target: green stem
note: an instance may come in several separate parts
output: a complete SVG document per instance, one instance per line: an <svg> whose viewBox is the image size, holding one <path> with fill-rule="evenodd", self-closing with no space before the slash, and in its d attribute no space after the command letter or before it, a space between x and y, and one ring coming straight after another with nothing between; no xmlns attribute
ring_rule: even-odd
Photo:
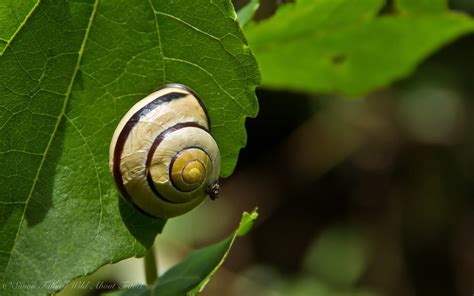
<svg viewBox="0 0 474 296"><path fill-rule="evenodd" d="M158 266L155 254L154 247L152 246L147 252L144 258L144 260L145 276L147 285L151 288L153 288L156 284L158 280Z"/></svg>

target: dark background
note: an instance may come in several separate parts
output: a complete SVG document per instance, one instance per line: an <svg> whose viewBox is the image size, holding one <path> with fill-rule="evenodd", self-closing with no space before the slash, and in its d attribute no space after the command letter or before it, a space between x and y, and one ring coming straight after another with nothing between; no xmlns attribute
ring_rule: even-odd
<svg viewBox="0 0 474 296"><path fill-rule="evenodd" d="M232 220L237 221L241 211L259 206L260 217L254 230L236 246L224 267L231 272L217 276L203 295L326 295L405 295L474 295L474 35L456 41L422 63L411 77L362 98L345 98L334 95L316 95L258 90L260 109L258 117L247 121L248 145L241 153L235 174L224 183L225 197ZM474 1L452 1L450 7L474 14ZM271 14L275 7L265 0L257 18Z"/></svg>

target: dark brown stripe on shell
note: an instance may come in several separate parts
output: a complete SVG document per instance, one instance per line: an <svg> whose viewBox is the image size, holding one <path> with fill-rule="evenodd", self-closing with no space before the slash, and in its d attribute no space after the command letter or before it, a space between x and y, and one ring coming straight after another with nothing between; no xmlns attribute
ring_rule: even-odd
<svg viewBox="0 0 474 296"><path fill-rule="evenodd" d="M157 197L171 203L180 203L178 202L174 202L167 199L161 194L159 192L154 183L150 173L149 172L149 168L151 164L152 158L157 148L162 141L170 134L183 128L189 127L193 127L201 129L207 132L207 129L195 122L187 122L183 123L179 123L169 128L164 131L159 135L157 137L150 148L148 154L146 164L146 175L148 184L150 188ZM169 173L170 181L171 179L170 175Z"/></svg>
<svg viewBox="0 0 474 296"><path fill-rule="evenodd" d="M162 86L156 89L156 91L159 90L166 88L179 88L184 90L188 92L195 97L203 110L204 110L208 124L209 128L209 132L211 129L211 121L206 107L204 103L197 93L192 89L191 88L179 83L171 83Z"/></svg>
<svg viewBox="0 0 474 296"><path fill-rule="evenodd" d="M158 97L142 108L133 115L128 121L118 136L114 151L113 160L113 176L118 189L123 197L131 202L131 199L123 183L122 175L120 170L121 162L121 156L123 152L124 145L131 131L135 125L139 122L141 118L145 116L150 112L155 109L162 104L178 99L188 96L186 93L171 92Z"/></svg>

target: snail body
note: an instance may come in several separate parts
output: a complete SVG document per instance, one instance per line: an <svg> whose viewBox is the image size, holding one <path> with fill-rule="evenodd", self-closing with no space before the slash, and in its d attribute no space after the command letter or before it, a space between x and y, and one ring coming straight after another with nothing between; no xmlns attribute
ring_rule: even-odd
<svg viewBox="0 0 474 296"><path fill-rule="evenodd" d="M117 127L113 136L110 148L110 158L109 165L113 178L122 197L147 214L159 218L169 218L184 214L197 206L209 195L214 200L219 190L218 181L220 173L220 154L217 144L210 133L210 123L206 108L197 95L191 89L179 84L169 84L155 91L134 105L124 116Z"/></svg>

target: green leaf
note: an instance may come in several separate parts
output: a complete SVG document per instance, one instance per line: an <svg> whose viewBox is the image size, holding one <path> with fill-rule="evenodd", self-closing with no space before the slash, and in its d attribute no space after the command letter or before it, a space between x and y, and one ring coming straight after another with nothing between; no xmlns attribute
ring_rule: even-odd
<svg viewBox="0 0 474 296"><path fill-rule="evenodd" d="M15 35L0 58L0 183L0 277L2 281L2 295L38 294L50 291L47 281L65 284L71 279L92 272L102 265L133 256L142 256L164 226L164 221L143 216L120 199L110 177L108 165L108 149L112 134L120 118L133 104L164 83L177 82L187 85L199 93L208 108L212 123L212 130L221 150L223 165L222 175L227 176L233 171L239 150L246 142L244 123L246 116L254 116L258 110L254 90L259 78L256 64L237 22L233 8L228 0L207 1L109 0L46 0L40 2ZM17 282L35 285L35 289L14 289Z"/></svg>
<svg viewBox="0 0 474 296"><path fill-rule="evenodd" d="M0 5L0 56L2 55L5 49L9 44L16 34L22 27L25 23L28 18L37 6L39 4L39 0L1 0Z"/></svg>
<svg viewBox="0 0 474 296"><path fill-rule="evenodd" d="M132 289L124 290L109 294L108 295L122 296L127 295L148 295L167 296L190 295L196 295L200 293L225 260L231 248L237 237L245 235L252 227L254 222L258 216L257 209L250 213L244 212L240 223L238 227L230 237L220 242L204 248L193 251L185 260L172 268L159 278L157 287L152 290L144 286Z"/></svg>
<svg viewBox="0 0 474 296"><path fill-rule="evenodd" d="M238 21L242 27L243 27L250 22L253 18L260 5L260 0L250 0L247 4L238 11L237 16Z"/></svg>
<svg viewBox="0 0 474 296"><path fill-rule="evenodd" d="M263 79L263 86L272 89L285 89L318 93L340 93L350 95L359 95L387 85L394 81L410 74L421 61L442 46L462 35L474 31L474 21L467 16L445 10L434 13L409 13L378 16L379 11L385 3L381 0L300 0L295 3L283 5L273 17L256 24L249 24L245 29L249 43L258 60ZM413 3L419 1L406 0Z"/></svg>
<svg viewBox="0 0 474 296"><path fill-rule="evenodd" d="M398 10L406 12L426 13L441 12L448 8L448 4L446 0L415 0L417 1L411 0L398 0L395 2Z"/></svg>

